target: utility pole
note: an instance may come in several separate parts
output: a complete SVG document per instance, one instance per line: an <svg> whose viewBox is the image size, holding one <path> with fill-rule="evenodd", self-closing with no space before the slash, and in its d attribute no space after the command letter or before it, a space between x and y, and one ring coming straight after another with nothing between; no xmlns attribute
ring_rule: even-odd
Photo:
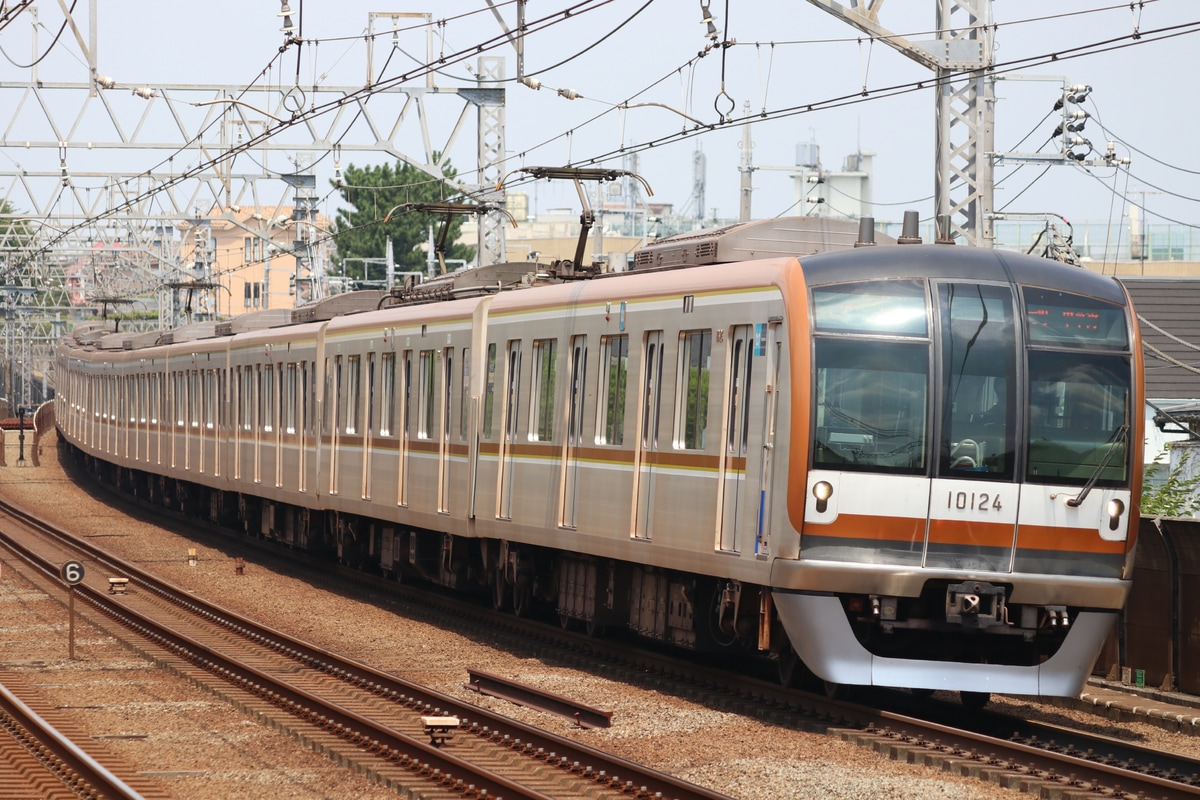
<svg viewBox="0 0 1200 800"><path fill-rule="evenodd" d="M749 222L752 217L752 175L754 170L752 154L753 144L751 138L750 125L748 121L743 125L741 164L739 168L741 175L739 222ZM751 107L749 101L745 101L743 108L743 117L749 120Z"/></svg>

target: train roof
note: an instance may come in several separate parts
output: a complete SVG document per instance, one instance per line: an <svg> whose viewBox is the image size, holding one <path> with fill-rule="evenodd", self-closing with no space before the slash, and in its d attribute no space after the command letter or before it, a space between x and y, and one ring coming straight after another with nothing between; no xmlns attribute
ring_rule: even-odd
<svg viewBox="0 0 1200 800"><path fill-rule="evenodd" d="M875 279L883 275L898 278L927 278L975 281L996 280L998 267L1014 282L1026 285L1051 287L1124 305L1126 301L1126 291L1114 277L1099 275L1088 270L1041 257L1001 250L940 244L922 245L913 244L856 248L851 258L847 253L829 252L800 258L806 281L809 285Z"/></svg>

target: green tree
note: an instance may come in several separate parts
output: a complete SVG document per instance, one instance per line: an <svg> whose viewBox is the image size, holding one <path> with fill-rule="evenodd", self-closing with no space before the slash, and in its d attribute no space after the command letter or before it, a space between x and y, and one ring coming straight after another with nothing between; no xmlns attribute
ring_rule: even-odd
<svg viewBox="0 0 1200 800"><path fill-rule="evenodd" d="M346 166L341 183L334 182L348 208L339 208L334 221L338 254L336 261L348 277L382 280L385 266L356 261L344 262L347 258L383 259L386 254L386 239L391 237L397 270L425 271L427 256L420 246L427 244L431 225L437 237L445 219L445 215L398 211L385 223L390 211L397 206L408 203L444 202L459 193L455 188L402 161L397 161L394 167L388 164L366 167ZM446 237L446 259L472 260L474 256L474 248L454 243L460 233L463 217L451 217L449 232ZM447 179L453 179L457 173L447 159L442 166Z"/></svg>
<svg viewBox="0 0 1200 800"><path fill-rule="evenodd" d="M1185 452L1176 467L1170 471L1164 481L1155 485L1144 485L1140 505L1140 514L1147 516L1184 517L1193 515L1200 507L1200 494L1197 489L1200 484L1200 473L1191 477L1186 477L1187 469L1190 453ZM1161 467L1162 454L1153 462Z"/></svg>

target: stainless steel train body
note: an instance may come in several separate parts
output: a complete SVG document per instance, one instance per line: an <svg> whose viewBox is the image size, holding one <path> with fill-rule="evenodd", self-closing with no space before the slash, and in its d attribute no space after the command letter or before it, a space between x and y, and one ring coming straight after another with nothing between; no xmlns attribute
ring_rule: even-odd
<svg viewBox="0 0 1200 800"><path fill-rule="evenodd" d="M1129 297L1116 280L1032 257L952 246L905 245L665 268L553 282L527 275L525 288L340 315L312 313L313 321L253 329L251 321L179 329L167 338L80 328L59 349L57 413L61 436L81 457L137 494L385 574L418 576L453 588L489 590L495 602L525 613L537 602L592 628L619 626L678 646L770 655L784 668L798 660L828 682L1053 695L1077 692L1128 592L1141 474L1141 350Z"/></svg>

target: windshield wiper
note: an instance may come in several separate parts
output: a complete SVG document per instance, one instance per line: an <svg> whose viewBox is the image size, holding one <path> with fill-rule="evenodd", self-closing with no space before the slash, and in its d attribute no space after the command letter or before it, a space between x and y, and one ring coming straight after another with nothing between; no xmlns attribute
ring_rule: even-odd
<svg viewBox="0 0 1200 800"><path fill-rule="evenodd" d="M1117 449L1117 444L1123 444L1127 438L1129 430L1129 424L1123 424L1117 428L1109 439L1107 443L1111 445L1106 452L1094 471L1077 496L1066 501L1067 506L1076 507L1082 504L1108 465Z"/></svg>

